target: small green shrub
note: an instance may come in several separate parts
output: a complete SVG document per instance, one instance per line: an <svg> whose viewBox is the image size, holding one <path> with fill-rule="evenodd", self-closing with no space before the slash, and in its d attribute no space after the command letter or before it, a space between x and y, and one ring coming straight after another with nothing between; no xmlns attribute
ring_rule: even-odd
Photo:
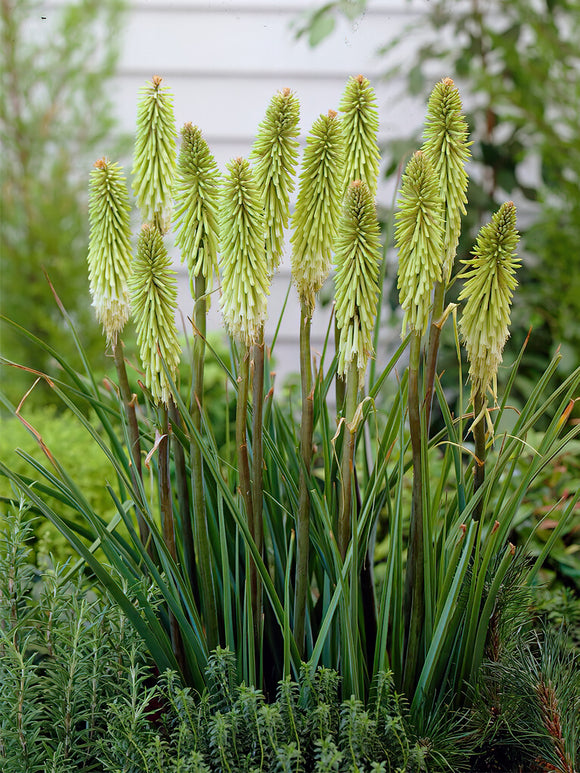
<svg viewBox="0 0 580 773"><path fill-rule="evenodd" d="M50 453L58 459L63 468L75 474L82 483L84 494L91 507L108 522L115 512L115 507L104 485L107 480L113 482L116 478L115 471L97 445L89 441L83 427L67 412L58 412L54 405L26 410L26 420L42 439ZM47 461L37 439L15 416L6 416L1 419L2 429L0 436L0 457L23 475L27 475L30 470L29 464L15 449L41 462ZM38 519L35 525L36 542L33 549L38 553L52 554L56 562L63 562L72 552L69 545L57 529L48 521ZM80 521L73 508L53 499L52 503L63 515ZM11 497L12 491L9 482L3 477L0 481L0 497ZM0 512L0 529L5 521Z"/></svg>

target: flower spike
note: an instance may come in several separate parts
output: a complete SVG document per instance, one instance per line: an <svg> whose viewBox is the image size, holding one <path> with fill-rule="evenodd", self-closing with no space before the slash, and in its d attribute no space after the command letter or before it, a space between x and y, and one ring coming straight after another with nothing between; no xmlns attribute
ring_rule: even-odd
<svg viewBox="0 0 580 773"><path fill-rule="evenodd" d="M427 326L434 283L441 280L442 272L443 216L437 176L425 153L417 151L408 163L403 178L398 202L399 210L395 217L397 225L395 239L399 252L398 287L400 303L405 313L401 335L405 336L407 325L414 332L423 334Z"/></svg>
<svg viewBox="0 0 580 773"><path fill-rule="evenodd" d="M490 385L494 384L498 368L502 360L502 352L509 334L510 310L513 292L517 284L515 273L521 262L514 255L520 235L516 229L516 208L512 201L503 204L493 216L491 222L481 228L473 252L474 259L461 261L468 266L459 276L466 281L458 299L466 302L459 324L461 337L466 346L470 367L470 376L472 383L472 394L478 392L484 396Z"/></svg>
<svg viewBox="0 0 580 773"><path fill-rule="evenodd" d="M266 318L270 275L266 261L264 237L264 219L261 196L247 159L237 158L228 164L222 194L220 221L221 231L222 309L225 322L231 335L249 346L258 341L261 329Z"/></svg>
<svg viewBox="0 0 580 773"><path fill-rule="evenodd" d="M174 272L171 268L171 260L164 245L162 236L157 228L147 223L142 228L138 241L137 252L129 284L131 291L133 317L135 321L141 360L145 370L146 384L157 404L161 403L168 406L171 394L170 383L163 362L172 377L179 363L180 349L177 330L174 317L177 306L177 286Z"/></svg>
<svg viewBox="0 0 580 773"><path fill-rule="evenodd" d="M133 170L133 189L144 221L155 223L162 233L167 233L171 220L171 199L176 160L176 131L173 104L173 97L169 89L160 85L163 79L157 75L141 89L141 97L138 104L137 129Z"/></svg>
<svg viewBox="0 0 580 773"><path fill-rule="evenodd" d="M90 290L98 321L102 324L108 343L115 343L129 316L129 297L127 284L130 273L131 250L130 241L130 206L125 178L119 165L104 158L96 162L90 174L89 189L89 210L90 232L88 259Z"/></svg>
<svg viewBox="0 0 580 773"><path fill-rule="evenodd" d="M333 245L340 213L344 164L344 144L336 111L330 110L328 115L322 115L315 121L308 137L303 159L297 203L292 219L292 275L301 301L312 310L315 304L315 297L330 272Z"/></svg>
<svg viewBox="0 0 580 773"><path fill-rule="evenodd" d="M379 123L375 92L370 83L363 75L349 78L338 109L344 114L341 119L342 131L345 144L345 162L344 185L345 191L353 180L361 180L366 183L372 196L376 195L380 153L377 144L377 135Z"/></svg>
<svg viewBox="0 0 580 773"><path fill-rule="evenodd" d="M363 386L367 361L373 352L372 339L379 290L378 283L380 260L379 228L374 201L366 184L358 180L351 183L347 191L336 242L335 306L337 323L340 333L338 372L346 377L350 363L356 359L359 375L359 388Z"/></svg>
<svg viewBox="0 0 580 773"><path fill-rule="evenodd" d="M467 124L463 115L460 95L452 79L446 77L434 87L429 100L424 137L423 151L432 163L439 178L445 218L443 280L448 283L452 270L461 228L461 216L466 214L465 205L467 201L466 193L468 181L465 165L470 156Z"/></svg>
<svg viewBox="0 0 580 773"><path fill-rule="evenodd" d="M284 229L288 226L289 214L289 197L294 189L294 182L298 153L298 135L299 105L297 97L288 87L274 95L267 109L265 117L260 126L249 158L255 159L254 176L257 185L262 194L265 217L266 237L266 252L270 272L273 273L279 264L282 255L284 240Z"/></svg>
<svg viewBox="0 0 580 773"><path fill-rule="evenodd" d="M177 233L175 241L181 252L182 260L186 261L192 287L196 276L201 275L205 278L207 291L211 290L214 276L217 272L217 258L219 234L219 174L216 163L198 127L186 122L181 131L182 139L174 188L175 202L174 222Z"/></svg>

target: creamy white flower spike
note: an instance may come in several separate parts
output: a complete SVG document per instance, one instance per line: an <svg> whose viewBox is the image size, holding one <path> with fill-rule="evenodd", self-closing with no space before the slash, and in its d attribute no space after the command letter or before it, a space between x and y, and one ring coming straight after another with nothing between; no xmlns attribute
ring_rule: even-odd
<svg viewBox="0 0 580 773"><path fill-rule="evenodd" d="M344 192L354 180L360 180L366 184L371 194L376 196L380 155L377 142L379 122L376 95L369 81L362 74L349 79L338 108L342 114L340 122L344 140L345 150Z"/></svg>
<svg viewBox="0 0 580 773"><path fill-rule="evenodd" d="M104 158L97 161L90 175L89 188L89 212L90 232L88 256L90 291L97 318L102 325L108 343L115 343L129 316L128 281L131 257L130 208L126 180L119 165Z"/></svg>
<svg viewBox="0 0 580 773"><path fill-rule="evenodd" d="M445 219L443 277L445 284L449 281L457 248L461 227L461 216L466 214L468 175L464 167L470 156L467 124L463 115L460 95L452 79L446 77L434 87L429 100L424 137L423 151L431 162L439 178Z"/></svg>
<svg viewBox="0 0 580 773"><path fill-rule="evenodd" d="M220 177L216 163L199 128L187 122L181 130L182 139L177 168L174 191L175 200L174 223L176 231L176 244L180 250L182 259L186 262L192 287L196 276L204 276L207 291L211 290L214 276L218 269L217 257L219 241L219 213Z"/></svg>
<svg viewBox="0 0 580 773"><path fill-rule="evenodd" d="M465 344L470 365L470 376L472 384L472 395L478 392L484 396L490 385L494 384L505 344L509 335L511 301L517 284L515 277L516 271L520 264L515 252L520 237L516 227L516 208L512 201L503 204L493 216L491 222L481 228L473 252L473 259L462 261L467 267L458 278L466 280L458 301L466 301L459 323L459 328L462 340Z"/></svg>
<svg viewBox="0 0 580 773"><path fill-rule="evenodd" d="M144 222L154 223L163 234L170 228L172 207L172 193L176 161L176 129L173 105L173 97L169 89L162 85L163 79L157 75L141 89L141 95L138 105L135 151L133 170L133 188Z"/></svg>
<svg viewBox="0 0 580 773"><path fill-rule="evenodd" d="M315 298L331 269L333 245L340 216L344 162L344 144L339 121L335 111L330 110L327 115L322 115L315 121L308 137L302 163L297 204L292 219L292 276L302 303L312 310L315 304Z"/></svg>
<svg viewBox="0 0 580 773"><path fill-rule="evenodd" d="M228 164L223 186L220 216L221 240L220 264L222 279L222 292L221 305L224 320L231 335L248 346L258 341L267 315L267 297L269 293L270 273L267 266L264 236L264 217L261 195L247 159L237 158Z"/></svg>
<svg viewBox="0 0 580 773"><path fill-rule="evenodd" d="M418 150L408 163L403 178L398 203L399 209L395 217L396 223L395 240L399 253L398 284L400 304L404 311L402 335L406 333L407 326L414 332L423 334L428 324L434 284L442 279L442 256L444 223L437 175L426 155Z"/></svg>
<svg viewBox="0 0 580 773"><path fill-rule="evenodd" d="M293 190L298 154L298 139L299 103L297 97L288 87L274 95L267 109L265 117L260 126L250 156L254 162L254 178L261 193L264 207L266 252L269 270L272 274L279 265L282 256L284 243L284 232L289 220L289 197Z"/></svg>
<svg viewBox="0 0 580 773"><path fill-rule="evenodd" d="M145 224L142 228L138 242L137 253L129 283L131 291L132 313L136 328L140 356L145 372L145 382L156 403L162 403L167 406L171 396L171 386L169 376L174 377L179 363L180 349L175 321L175 314L177 306L177 285L174 272L171 268L171 260L163 243L163 239L156 226Z"/></svg>
<svg viewBox="0 0 580 773"><path fill-rule="evenodd" d="M351 362L356 361L359 375L359 387L363 386L365 373L368 360L373 353L372 336L375 320L379 290L378 281L380 265L380 232L373 198L366 184L359 180L351 183L347 191L336 242L335 309L337 324L340 332L338 372L346 377Z"/></svg>

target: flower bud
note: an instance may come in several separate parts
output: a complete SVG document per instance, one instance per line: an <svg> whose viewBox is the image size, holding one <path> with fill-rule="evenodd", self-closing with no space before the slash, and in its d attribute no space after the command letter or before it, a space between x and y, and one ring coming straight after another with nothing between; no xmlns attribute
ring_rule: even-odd
<svg viewBox="0 0 580 773"><path fill-rule="evenodd" d="M343 113L341 124L345 147L344 191L354 180L360 180L367 184L372 196L376 196L378 171L380 155L377 143L377 136L379 124L375 93L368 80L361 75L349 78L338 109Z"/></svg>
<svg viewBox="0 0 580 773"><path fill-rule="evenodd" d="M142 228L138 241L137 252L129 285L131 290L132 312L137 332L137 341L145 373L145 383L156 402L168 405L171 394L171 385L162 362L173 377L179 363L180 349L175 321L175 314L177 306L177 286L174 272L171 268L171 262L159 231L155 226L146 223Z"/></svg>
<svg viewBox="0 0 580 773"><path fill-rule="evenodd" d="M261 191L265 217L266 239L266 254L269 265L269 270L272 274L279 264L282 255L284 243L284 229L288 226L289 214L289 197L294 188L294 182L298 153L298 136L299 104L296 96L290 89L286 88L274 95L267 109L265 117L259 127L250 157L254 161L254 177L257 187Z"/></svg>
<svg viewBox="0 0 580 773"><path fill-rule="evenodd" d="M154 223L162 233L166 233L171 223L172 191L176 160L176 131L172 95L169 89L161 86L162 80L161 76L155 76L140 90L141 96L138 104L136 141L133 171L133 189L144 221Z"/></svg>
<svg viewBox="0 0 580 773"><path fill-rule="evenodd" d="M88 259L90 290L98 321L102 324L108 343L116 342L117 335L123 328L129 316L129 300L127 284L130 271L131 250L130 241L130 206L125 178L119 165L104 158L96 162L90 174L89 189L89 211L90 233Z"/></svg>
<svg viewBox="0 0 580 773"><path fill-rule="evenodd" d="M478 392L483 396L495 380L505 343L509 335L510 309L513 292L517 284L515 273L521 262L514 255L520 235L516 229L516 208L512 201L503 204L493 216L491 222L481 228L473 252L473 259L461 261L469 267L461 273L460 278L466 280L458 301L466 301L459 323L460 336L465 344L470 365L470 376L472 384L472 395Z"/></svg>
<svg viewBox="0 0 580 773"><path fill-rule="evenodd" d="M379 228L374 201L366 184L358 180L351 183L347 191L336 240L335 309L337 324L340 331L338 373L346 376L349 364L356 359L359 373L359 387L363 385L367 361L373 352L372 339L379 290L378 283L380 260Z"/></svg>
<svg viewBox="0 0 580 773"><path fill-rule="evenodd" d="M467 201L466 193L468 181L465 165L470 156L467 124L462 112L461 98L453 81L449 78L445 78L434 87L429 100L424 137L423 151L432 164L439 178L445 221L443 279L447 283L450 277L454 261L461 228L461 216L466 214L465 205Z"/></svg>
<svg viewBox="0 0 580 773"><path fill-rule="evenodd" d="M400 304L405 312L402 331L404 337L407 326L415 333L424 333L428 323L433 286L436 281L441 281L442 271L443 220L442 205L437 176L427 156L418 150L408 163L403 178L398 202L399 210L395 215L396 224L395 239L399 252L398 284Z"/></svg>
<svg viewBox="0 0 580 773"><path fill-rule="evenodd" d="M260 191L257 186L247 159L237 158L228 164L223 186L220 217L221 239L221 250L220 263L222 275L222 296L221 303L224 320L231 335L249 346L257 341L266 318L270 275L266 261L264 237L264 218Z"/></svg>
<svg viewBox="0 0 580 773"><path fill-rule="evenodd" d="M322 115L315 121L308 137L303 159L297 203L292 219L292 274L300 299L312 310L315 304L315 297L330 272L333 246L340 213L344 164L344 146L339 122L335 111L329 111L328 115Z"/></svg>
<svg viewBox="0 0 580 773"><path fill-rule="evenodd" d="M216 163L199 129L190 123L186 123L181 130L182 139L177 168L174 191L175 201L174 222L177 234L175 241L181 252L182 260L186 261L192 287L196 276L202 275L205 279L207 291L211 290L214 276L217 272L217 257L219 237L219 174Z"/></svg>

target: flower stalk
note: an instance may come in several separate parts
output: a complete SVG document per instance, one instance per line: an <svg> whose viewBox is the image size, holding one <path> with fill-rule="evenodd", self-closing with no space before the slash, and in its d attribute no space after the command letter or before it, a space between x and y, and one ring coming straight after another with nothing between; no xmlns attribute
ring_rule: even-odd
<svg viewBox="0 0 580 773"><path fill-rule="evenodd" d="M201 433L204 392L205 346L208 298L218 266L217 257L219 238L219 176L216 163L199 129L187 122L181 130L182 141L178 160L174 191L175 197L174 221L177 234L176 242L187 265L194 302L193 317L194 326L193 367L190 401L190 412L195 429ZM204 476L202 452L198 441L194 438L190 443L191 477L194 528L190 536L191 522L189 517L184 541L190 546L187 555L190 575L194 574L196 558L200 576L204 610L208 628L208 642L211 650L217 645L219 637L215 591L211 566L211 556L204 490Z"/></svg>
<svg viewBox="0 0 580 773"><path fill-rule="evenodd" d="M301 421L300 440L300 453L302 461L299 484L299 506L296 521L296 544L297 548L294 607L294 636L301 655L304 651L306 612L309 589L310 507L309 481L312 458L313 416L313 391L311 337L311 324L317 295L330 271L333 245L340 214L341 184L344 166L344 144L336 111L331 111L326 115L322 115L315 121L308 137L303 159L296 207L292 220L292 275L299 297L301 313L300 322Z"/></svg>
<svg viewBox="0 0 580 773"><path fill-rule="evenodd" d="M123 344L120 335L129 317L129 294L128 285L131 257L130 207L125 178L119 165L103 158L95 162L89 181L89 211L90 233L88 257L90 290L97 318L101 322L108 343L111 347L119 383L119 389L127 417L131 461L135 484L142 478L140 437L135 405L136 396L131 393L124 357ZM144 518L138 513L137 517L140 538L143 545L149 545L150 533Z"/></svg>
<svg viewBox="0 0 580 773"><path fill-rule="evenodd" d="M380 266L380 252L379 229L373 197L365 182L357 180L350 184L345 199L336 242L335 310L337 327L340 332L338 372L346 381L345 409L344 413L345 427L341 466L342 472L341 497L339 511L339 549L344 559L351 531L352 491L352 479L354 463L355 426L354 421L359 391L363 388L367 363L373 353L372 338L379 292L378 281Z"/></svg>
<svg viewBox="0 0 580 773"><path fill-rule="evenodd" d="M179 362L180 350L175 319L177 304L177 289L174 272L159 229L155 225L145 224L141 229L129 287L131 291L132 307L141 359L145 372L145 382L158 409L157 446L161 519L163 540L173 560L178 562L170 471L170 444L169 407L172 401L172 384ZM181 668L185 668L185 658L180 630L174 614L170 611L169 618L173 651Z"/></svg>
<svg viewBox="0 0 580 773"><path fill-rule="evenodd" d="M443 249L442 280L435 282L425 377L425 427L429 430L441 329L446 317L444 310L446 288L449 282L458 244L461 226L461 216L466 214L468 176L465 167L470 156L467 124L463 115L460 95L452 79L445 78L434 86L429 101L422 149L429 159L439 179L439 187L442 198L445 227Z"/></svg>
<svg viewBox="0 0 580 773"><path fill-rule="evenodd" d="M263 366L264 323L266 317L270 275L267 264L264 238L265 228L261 195L249 164L246 159L238 158L228 164L222 194L220 222L221 226L222 313L230 334L242 347L238 380L238 396L236 416L236 438L240 487L249 529L258 551L262 553L263 527L261 520L261 485L262 469L253 469L254 474L259 476L256 492L260 491L260 524L256 523L252 483L248 453L247 420L250 374L250 361L253 353L260 363L256 390L260 390L259 407L254 406L254 429L260 437L254 440L260 450L262 428L261 423L263 384ZM250 560L249 565L251 595L255 640L259 641L262 621L261 594L255 563ZM255 360L253 370L256 377Z"/></svg>
<svg viewBox="0 0 580 773"><path fill-rule="evenodd" d="M466 347L470 367L471 397L474 409L474 421L472 427L475 442L474 493L483 483L485 477L486 437L486 427L491 424L487 411L487 394L490 390L495 400L497 371L502 360L503 349L509 335L511 301L517 284L515 273L521 262L516 257L516 249L519 239L516 223L516 206L510 201L503 204L493 216L491 222L481 228L473 252L473 259L462 261L468 267L459 275L465 282L458 300L466 302L459 324L461 338ZM481 499L475 508L473 517L477 520L481 517L483 504Z"/></svg>
<svg viewBox="0 0 580 773"><path fill-rule="evenodd" d="M423 491L427 481L424 468L423 453L424 434L420 409L419 378L421 359L421 339L427 327L434 283L442 280L442 264L444 223L436 173L425 153L417 151L409 162L402 180L396 223L395 239L399 252L398 286L400 303L404 311L402 335L405 336L407 325L411 331L408 395L408 404L413 466L412 502L404 596L406 640L406 657L403 683L406 690L410 692L415 680L425 608L424 585L425 525L424 502L429 492Z"/></svg>

